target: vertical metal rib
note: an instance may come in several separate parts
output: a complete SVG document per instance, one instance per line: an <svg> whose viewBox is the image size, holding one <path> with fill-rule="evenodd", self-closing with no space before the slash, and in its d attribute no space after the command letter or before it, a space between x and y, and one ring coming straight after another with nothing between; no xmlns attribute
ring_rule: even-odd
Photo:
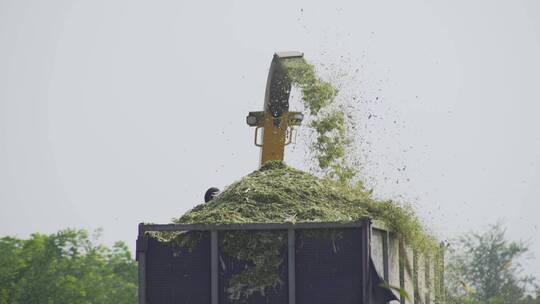
<svg viewBox="0 0 540 304"><path fill-rule="evenodd" d="M419 280L418 276L419 274L419 261L418 252L415 250L413 250L413 303L416 304L420 304L420 303Z"/></svg>
<svg viewBox="0 0 540 304"><path fill-rule="evenodd" d="M288 304L296 304L296 281L295 274L296 276L295 269L295 253L296 249L295 242L295 230L291 228L288 231Z"/></svg>
<svg viewBox="0 0 540 304"><path fill-rule="evenodd" d="M370 263L370 245L371 225L371 221L368 219L363 220L363 225L361 229L361 235L362 251L360 256L362 260L362 303L370 303L370 291L368 288L369 277Z"/></svg>
<svg viewBox="0 0 540 304"><path fill-rule="evenodd" d="M139 285L138 292L138 303L141 304L146 304L146 253L144 252L138 252L138 281Z"/></svg>
<svg viewBox="0 0 540 304"><path fill-rule="evenodd" d="M399 259L399 273L400 289L404 291L405 290L405 261L406 257L405 248L404 242L400 240L399 243L399 255L398 253ZM406 300L404 296L400 293L400 302L401 304L405 304Z"/></svg>
<svg viewBox="0 0 540 304"><path fill-rule="evenodd" d="M388 284L389 282L389 233L390 232L386 231L383 234L383 273L384 279Z"/></svg>
<svg viewBox="0 0 540 304"><path fill-rule="evenodd" d="M440 248L440 280L439 284L440 284L439 290L440 288L441 299L441 303L445 303L445 288L444 284L445 270L445 244L441 241Z"/></svg>
<svg viewBox="0 0 540 304"><path fill-rule="evenodd" d="M211 233L211 304L218 304L219 300L218 301L219 296L218 291L218 274L219 276L218 269L218 234L217 230L212 230Z"/></svg>
<svg viewBox="0 0 540 304"><path fill-rule="evenodd" d="M424 265L425 273L425 286L425 303L427 304L431 304L431 299L432 285L430 279L431 281L431 268L432 270L431 260L429 255L425 255L425 267Z"/></svg>

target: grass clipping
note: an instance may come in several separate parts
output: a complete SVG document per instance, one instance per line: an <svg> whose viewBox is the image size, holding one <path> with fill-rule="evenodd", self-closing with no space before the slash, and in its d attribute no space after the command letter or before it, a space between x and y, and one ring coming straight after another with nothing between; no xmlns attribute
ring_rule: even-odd
<svg viewBox="0 0 540 304"><path fill-rule="evenodd" d="M338 91L330 82L325 81L318 77L314 66L310 64L303 58L296 58L283 60L283 68L287 76L293 85L299 88L302 93L302 101L305 107L313 118L308 126L313 131L316 136L309 148L317 162L318 168L324 172L326 176L342 183L348 183L356 176L357 172L356 168L347 161L346 155L350 154L353 142L350 135L347 126L347 116L344 110L336 106L335 101Z"/></svg>
<svg viewBox="0 0 540 304"><path fill-rule="evenodd" d="M172 220L176 223L221 224L244 223L293 223L320 222L354 222L366 218L378 219L385 224L407 243L417 250L427 252L437 248L437 242L426 233L410 208L398 205L391 201L379 201L372 198L370 192L361 187L351 187L327 178L320 178L313 175L287 166L282 162L271 161L231 185L211 201L197 206L179 218ZM286 233L264 231L252 233L241 231L225 232L220 239L220 247L225 254L246 262L251 266L233 277L228 283L229 298L242 302L255 292L264 294L271 288L275 288L282 283L277 270L283 261L281 251L286 242ZM189 250L195 247L200 236L197 232L179 233L161 233L156 236L165 241L173 241L180 249Z"/></svg>

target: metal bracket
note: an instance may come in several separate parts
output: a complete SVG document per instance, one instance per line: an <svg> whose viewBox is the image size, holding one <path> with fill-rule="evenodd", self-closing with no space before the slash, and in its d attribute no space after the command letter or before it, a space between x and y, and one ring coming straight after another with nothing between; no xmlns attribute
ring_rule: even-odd
<svg viewBox="0 0 540 304"><path fill-rule="evenodd" d="M263 128L261 126L257 126L255 129L255 133L254 142L255 146L260 147L264 146L263 145L258 143L258 137L259 129Z"/></svg>
<svg viewBox="0 0 540 304"><path fill-rule="evenodd" d="M292 142L293 144L293 137L294 129L293 127L289 127L287 131L287 139L285 143L283 144L286 146L291 144Z"/></svg>

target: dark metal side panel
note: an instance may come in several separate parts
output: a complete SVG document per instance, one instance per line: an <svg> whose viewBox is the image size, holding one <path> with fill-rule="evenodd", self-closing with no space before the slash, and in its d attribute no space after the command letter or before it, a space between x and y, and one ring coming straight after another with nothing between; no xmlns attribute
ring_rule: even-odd
<svg viewBox="0 0 540 304"><path fill-rule="evenodd" d="M151 238L149 239L148 248L146 255L146 293L147 303L152 304L189 304L198 303L203 304L210 303L210 233L205 231L197 248L190 252L183 251L181 255L177 255L178 250L172 245L168 243L163 243Z"/></svg>
<svg viewBox="0 0 540 304"><path fill-rule="evenodd" d="M296 304L357 304L362 303L362 264L361 253L362 249L361 228L352 228L350 229L337 229L334 237L323 236L319 237L313 236L314 230L296 230Z"/></svg>

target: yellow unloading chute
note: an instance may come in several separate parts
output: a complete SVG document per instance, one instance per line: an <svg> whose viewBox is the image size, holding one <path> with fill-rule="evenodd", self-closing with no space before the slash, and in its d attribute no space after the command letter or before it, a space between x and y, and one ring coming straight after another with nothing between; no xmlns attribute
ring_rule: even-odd
<svg viewBox="0 0 540 304"><path fill-rule="evenodd" d="M249 112L246 121L248 125L255 128L255 145L261 147L261 165L270 160L284 160L284 147L292 142L293 131L293 127L300 125L303 119L303 114L300 112L289 112L289 97L292 84L283 67L283 61L294 58L302 58L304 53L298 52L276 52L273 57L270 68L267 83L263 111L259 112ZM259 134L262 128L261 142L259 142Z"/></svg>

